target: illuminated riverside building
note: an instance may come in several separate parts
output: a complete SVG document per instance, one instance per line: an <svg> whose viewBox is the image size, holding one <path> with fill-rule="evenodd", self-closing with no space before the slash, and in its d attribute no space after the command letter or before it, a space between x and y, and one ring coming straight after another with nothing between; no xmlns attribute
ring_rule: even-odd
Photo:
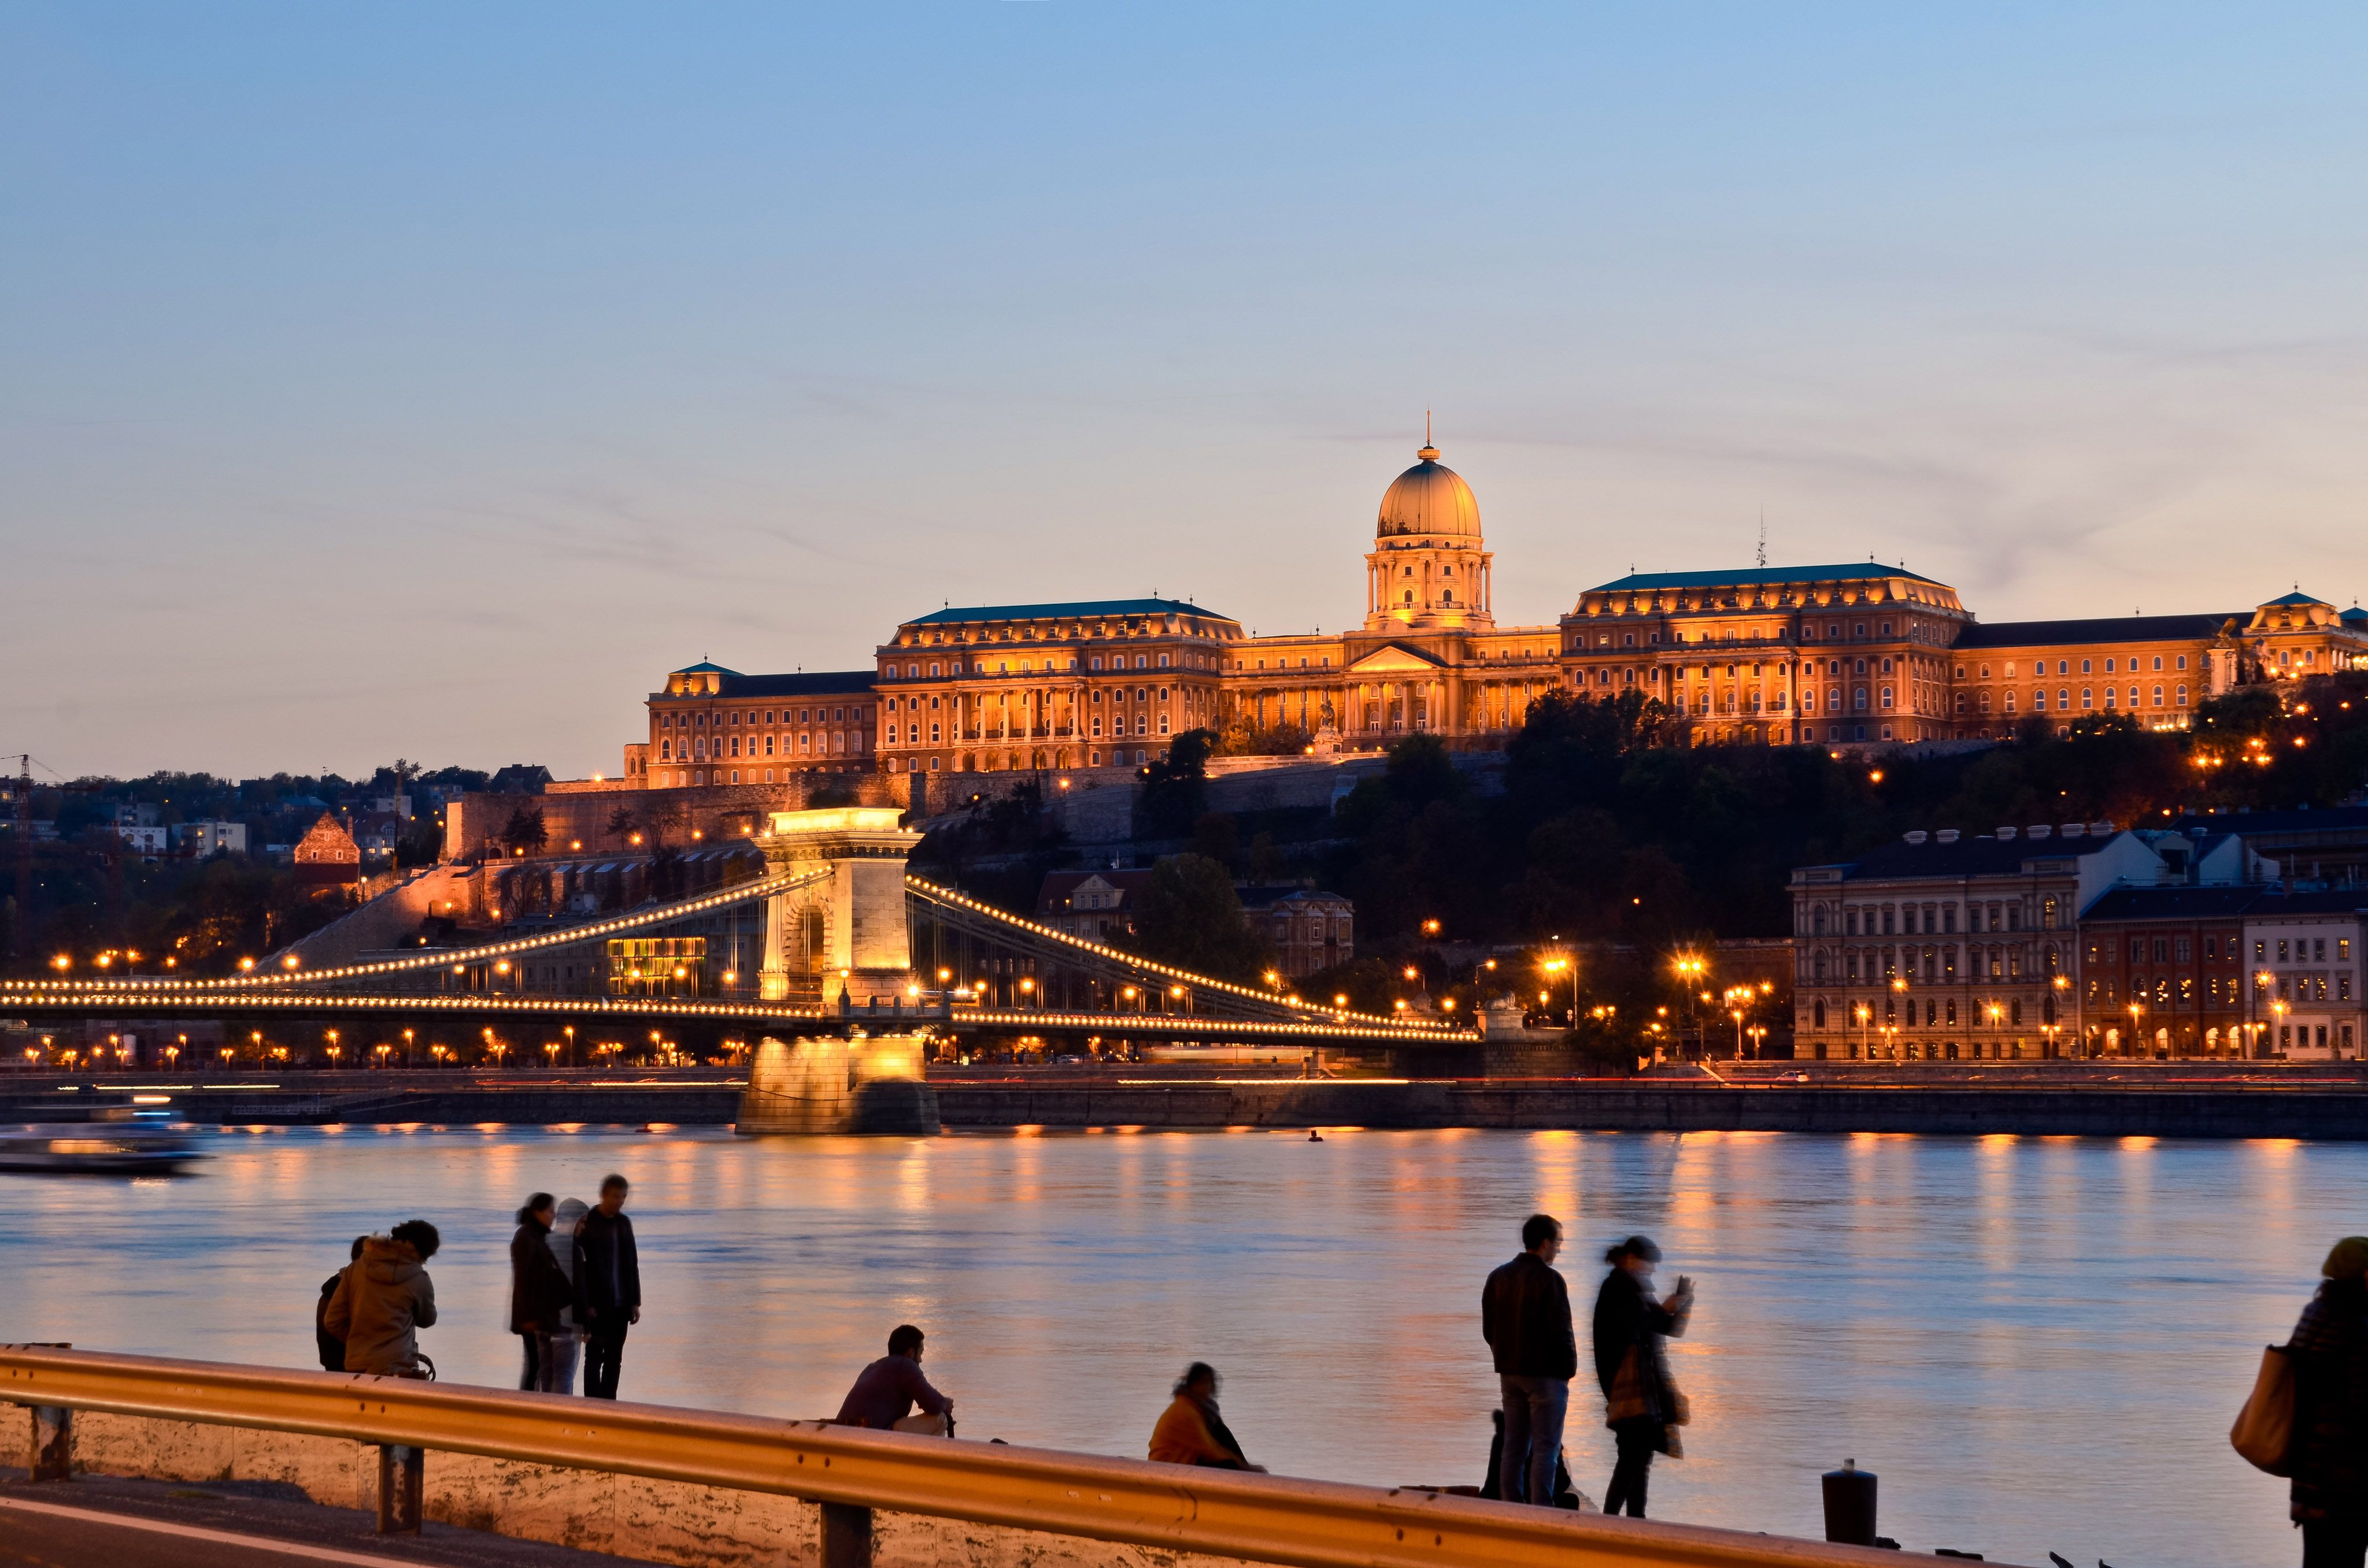
<svg viewBox="0 0 2368 1568"><path fill-rule="evenodd" d="M1671 707L1691 744L1851 744L2006 737L2032 714L2060 731L2083 715L2123 712L2154 728L2186 728L2197 705L2242 683L2283 681L2368 664L2368 610L2344 610L2298 591L2241 612L1981 624L1964 608L1953 589L1916 573L1867 564L1717 573L1634 574L1587 592L1563 625L1572 687L1601 699L1634 687Z"/></svg>
<svg viewBox="0 0 2368 1568"><path fill-rule="evenodd" d="M2032 718L2061 731L2084 715L2124 713L2154 727L2185 727L2198 704L2244 683L2289 680L2368 664L2368 614L2295 591L2241 612L1984 624L1946 583L1882 563L1630 574L1586 590L1556 625L1499 626L1493 614L1494 565L1473 491L1427 444L1383 494L1365 562L1364 619L1351 630L1252 637L1231 617L1186 601L1156 597L947 608L903 621L864 671L750 676L705 661L674 672L647 699L647 736L625 748L624 784L657 788L773 783L795 771L945 773L1139 767L1160 757L1175 733L1238 722L1272 746L1288 736L1319 756L1382 749L1408 733L1427 733L1462 749L1500 748L1543 694L1560 687L1600 699L1634 690L1667 706L1677 744L1867 744L2003 738Z"/></svg>

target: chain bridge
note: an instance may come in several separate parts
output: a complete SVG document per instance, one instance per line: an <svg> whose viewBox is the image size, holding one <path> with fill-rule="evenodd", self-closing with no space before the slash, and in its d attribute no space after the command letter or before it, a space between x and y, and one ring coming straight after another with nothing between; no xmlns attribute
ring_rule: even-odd
<svg viewBox="0 0 2368 1568"><path fill-rule="evenodd" d="M594 1050L695 1030L711 1038L899 1032L990 1044L1029 1042L1057 1050L1162 1042L1383 1049L1474 1042L1473 1030L1427 1019L1374 1016L1190 971L1049 927L907 874L906 858L920 835L900 826L894 808L850 806L775 813L751 842L765 858L762 875L697 895L586 919L545 922L471 945L369 952L317 967L290 953L256 971L206 981L153 977L0 982L0 1014L34 1019L217 1020L228 1030L268 1030L276 1018L326 1028L358 1025L356 1053L383 1047L386 1029L418 1018L486 1032L564 1029Z"/></svg>

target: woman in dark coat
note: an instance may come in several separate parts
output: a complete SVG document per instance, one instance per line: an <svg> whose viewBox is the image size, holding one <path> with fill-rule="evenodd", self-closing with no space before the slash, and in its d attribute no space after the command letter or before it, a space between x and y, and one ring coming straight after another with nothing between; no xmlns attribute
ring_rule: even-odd
<svg viewBox="0 0 2368 1568"><path fill-rule="evenodd" d="M556 1206L551 1193L537 1192L518 1212L518 1227L510 1243L511 1283L509 1327L523 1339L525 1358L520 1390L536 1391L543 1386L545 1370L552 1365L550 1336L563 1329L562 1314L570 1303L573 1290L547 1244Z"/></svg>
<svg viewBox="0 0 2368 1568"><path fill-rule="evenodd" d="M1674 1429L1687 1421L1684 1402L1669 1377L1663 1350L1664 1335L1682 1335L1693 1300L1692 1282L1682 1277L1666 1306L1656 1298L1649 1282L1661 1254L1651 1239L1638 1234L1611 1247L1605 1256L1611 1268L1600 1290L1593 1318L1593 1356L1617 1449L1615 1469L1605 1495L1605 1513L1644 1518L1650 1464L1655 1452L1681 1453Z"/></svg>
<svg viewBox="0 0 2368 1568"><path fill-rule="evenodd" d="M2323 1266L2324 1282L2304 1311L2290 1342L2295 1389L2295 1416L2291 1454L2291 1517L2304 1533L2304 1568L2361 1568L2368 1553L2368 1236L2339 1241Z"/></svg>

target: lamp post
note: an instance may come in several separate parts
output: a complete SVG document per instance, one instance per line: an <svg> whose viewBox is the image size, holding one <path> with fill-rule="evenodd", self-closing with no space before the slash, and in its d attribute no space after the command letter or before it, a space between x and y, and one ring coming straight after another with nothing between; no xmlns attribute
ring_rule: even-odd
<svg viewBox="0 0 2368 1568"><path fill-rule="evenodd" d="M2287 1041L2287 1038L2284 1028L2284 1019L2290 1009L2288 1004L2282 999L2271 1001L2271 1009L2280 1031L2279 1050L2283 1052Z"/></svg>
<svg viewBox="0 0 2368 1568"><path fill-rule="evenodd" d="M2146 1009L2142 1003L2133 1002L2125 1006L2131 1020L2131 1040L2125 1043L2124 1053L2136 1045L2140 1028L2140 1021Z"/></svg>

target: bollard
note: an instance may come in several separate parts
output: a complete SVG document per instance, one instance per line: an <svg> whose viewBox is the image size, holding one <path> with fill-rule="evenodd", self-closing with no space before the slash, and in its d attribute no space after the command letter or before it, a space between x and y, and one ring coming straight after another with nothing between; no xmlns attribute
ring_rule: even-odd
<svg viewBox="0 0 2368 1568"><path fill-rule="evenodd" d="M1867 1546L1877 1545L1877 1477L1873 1472L1857 1470L1854 1459L1846 1459L1842 1470L1824 1473L1822 1485L1827 1540L1830 1542Z"/></svg>
<svg viewBox="0 0 2368 1568"><path fill-rule="evenodd" d="M866 1506L825 1502L821 1506L821 1568L871 1568L873 1542L872 1510Z"/></svg>
<svg viewBox="0 0 2368 1568"><path fill-rule="evenodd" d="M70 1481L72 1471L72 1411L68 1408L32 1406L31 1449L28 1467L31 1482Z"/></svg>
<svg viewBox="0 0 2368 1568"><path fill-rule="evenodd" d="M380 1534L420 1534L424 1483L424 1451L419 1448L402 1445L382 1445L379 1448L377 1529Z"/></svg>

